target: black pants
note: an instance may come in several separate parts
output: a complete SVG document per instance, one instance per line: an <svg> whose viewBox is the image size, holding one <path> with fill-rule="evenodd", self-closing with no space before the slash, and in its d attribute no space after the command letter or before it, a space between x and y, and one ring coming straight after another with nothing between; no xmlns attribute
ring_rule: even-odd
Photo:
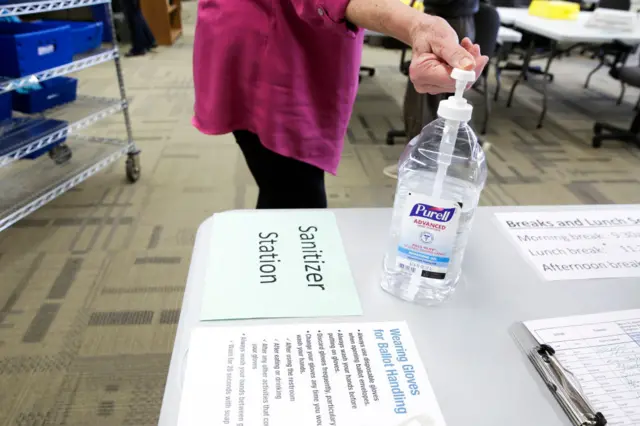
<svg viewBox="0 0 640 426"><path fill-rule="evenodd" d="M140 6L140 0L122 0L122 5L129 30L132 44L132 51L136 53L143 53L157 43L142 13Z"/></svg>
<svg viewBox="0 0 640 426"><path fill-rule="evenodd" d="M327 208L327 200L323 170L311 165L276 153L264 147L256 134L243 130L233 132L235 138L242 151L249 169L253 176L259 188L259 194L257 204L257 209Z"/></svg>
<svg viewBox="0 0 640 426"><path fill-rule="evenodd" d="M404 122L408 140L410 140L419 134L422 128L437 118L437 110L440 101L450 95L435 95L421 94L417 93L411 81L409 79L406 89L403 108ZM447 22L451 25L458 35L460 42L464 37L468 37L473 41L475 38L475 24L473 16L447 19Z"/></svg>

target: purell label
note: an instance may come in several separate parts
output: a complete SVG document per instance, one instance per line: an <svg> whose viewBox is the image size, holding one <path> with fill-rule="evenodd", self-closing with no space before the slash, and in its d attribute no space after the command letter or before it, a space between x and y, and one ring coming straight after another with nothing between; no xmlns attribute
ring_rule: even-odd
<svg viewBox="0 0 640 426"><path fill-rule="evenodd" d="M449 222L453 218L456 208L445 208L437 207L425 204L418 203L413 206L411 211L410 216L415 216L422 217L433 220L439 222Z"/></svg>
<svg viewBox="0 0 640 426"><path fill-rule="evenodd" d="M453 201L437 199L423 194L409 192L407 197L403 215L400 238L396 260L396 265L400 269L424 278L441 280L445 278L450 261L458 230L460 210L460 205Z"/></svg>

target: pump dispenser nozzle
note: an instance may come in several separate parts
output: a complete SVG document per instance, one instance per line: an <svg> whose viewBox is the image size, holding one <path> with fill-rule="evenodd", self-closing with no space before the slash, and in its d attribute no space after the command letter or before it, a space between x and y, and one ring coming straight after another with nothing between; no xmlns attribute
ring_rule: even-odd
<svg viewBox="0 0 640 426"><path fill-rule="evenodd" d="M438 115L443 118L445 122L438 156L438 166L432 195L437 198L441 196L443 189L444 182L454 151L458 132L461 122L466 122L471 119L472 111L472 107L463 96L464 91L469 83L475 81L476 77L474 71L467 71L457 68L452 71L451 76L456 82L456 88L455 95L441 101L438 110Z"/></svg>
<svg viewBox="0 0 640 426"><path fill-rule="evenodd" d="M472 107L463 96L465 90L469 83L474 82L476 78L475 72L456 68L452 70L451 76L455 81L456 90L454 95L445 100L441 101L438 110L438 115L443 118L450 120L461 121L467 122L471 119Z"/></svg>
<svg viewBox="0 0 640 426"><path fill-rule="evenodd" d="M463 98L463 93L469 83L476 81L476 76L474 71L469 71L456 68L452 70L451 77L456 81L456 85L455 98L459 99Z"/></svg>

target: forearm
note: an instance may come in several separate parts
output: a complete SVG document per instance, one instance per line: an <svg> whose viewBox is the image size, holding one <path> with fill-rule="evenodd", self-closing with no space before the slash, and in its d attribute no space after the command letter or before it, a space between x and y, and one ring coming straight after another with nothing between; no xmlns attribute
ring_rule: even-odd
<svg viewBox="0 0 640 426"><path fill-rule="evenodd" d="M410 7L397 0L350 0L345 13L348 20L357 26L389 35L409 45L412 45L412 33L418 25L425 25L431 17Z"/></svg>

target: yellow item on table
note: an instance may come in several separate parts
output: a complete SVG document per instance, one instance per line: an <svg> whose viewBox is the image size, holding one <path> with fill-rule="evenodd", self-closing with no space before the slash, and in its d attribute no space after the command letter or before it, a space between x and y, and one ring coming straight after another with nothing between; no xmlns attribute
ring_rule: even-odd
<svg viewBox="0 0 640 426"><path fill-rule="evenodd" d="M421 12L425 11L424 10L424 4L422 0L416 0L413 5L413 8ZM411 0L401 0L405 5L409 5L411 4Z"/></svg>
<svg viewBox="0 0 640 426"><path fill-rule="evenodd" d="M552 0L548 1L544 0L535 0L531 2L529 9L529 14L531 15L549 19L562 20L577 20L580 10L580 4L566 1L556 0Z"/></svg>

